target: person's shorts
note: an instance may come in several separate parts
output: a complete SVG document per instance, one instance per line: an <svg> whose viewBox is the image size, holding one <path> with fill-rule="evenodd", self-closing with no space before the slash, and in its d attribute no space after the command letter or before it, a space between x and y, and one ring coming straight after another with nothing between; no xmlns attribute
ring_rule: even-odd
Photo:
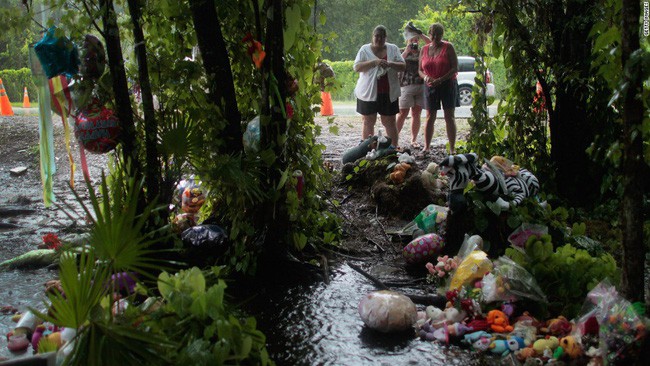
<svg viewBox="0 0 650 366"><path fill-rule="evenodd" d="M428 110L439 110L442 103L442 109L450 109L456 107L460 107L460 103L458 89L458 83L456 79L451 79L434 88L425 85L425 98L426 102L425 107Z"/></svg>
<svg viewBox="0 0 650 366"><path fill-rule="evenodd" d="M424 84L414 84L401 87L401 95L399 99L399 109L407 109L411 108L416 105L421 107L425 107L424 92Z"/></svg>
<svg viewBox="0 0 650 366"><path fill-rule="evenodd" d="M388 93L377 94L377 101L371 102L363 101L357 98L357 103L356 112L362 115L372 115L376 114L385 115L395 115L399 112L399 108L398 101L391 102Z"/></svg>

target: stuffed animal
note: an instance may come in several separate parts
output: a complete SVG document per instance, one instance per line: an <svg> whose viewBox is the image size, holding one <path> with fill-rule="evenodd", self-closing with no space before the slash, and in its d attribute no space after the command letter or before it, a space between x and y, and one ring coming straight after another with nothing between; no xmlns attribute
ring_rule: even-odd
<svg viewBox="0 0 650 366"><path fill-rule="evenodd" d="M541 332L555 336L562 337L567 335L571 333L573 327L571 323L564 316L560 316L557 318L555 318L548 321L547 322L545 327L540 328Z"/></svg>
<svg viewBox="0 0 650 366"><path fill-rule="evenodd" d="M399 163L394 166L393 171L389 176L391 181L396 185L403 183L407 172L411 167L411 165L407 163Z"/></svg>
<svg viewBox="0 0 650 366"><path fill-rule="evenodd" d="M525 347L524 341L521 337L513 336L514 337L509 337L505 340L501 339L494 340L490 343L489 348L491 352L502 356L506 356L511 352L513 352Z"/></svg>
<svg viewBox="0 0 650 366"><path fill-rule="evenodd" d="M544 355L545 351L550 351L551 354L559 345L559 341L557 337L551 336L545 339L539 339L533 343L533 348L538 356Z"/></svg>
<svg viewBox="0 0 650 366"><path fill-rule="evenodd" d="M391 139L387 137L384 137L385 141L380 141L380 136L372 136L361 142L358 146L351 148L345 151L342 157L342 163L344 164L355 161L364 157L370 152L374 149L378 150L387 150L391 145Z"/></svg>
<svg viewBox="0 0 650 366"><path fill-rule="evenodd" d="M448 345L450 337L459 337L472 330L472 329L461 323L455 323L450 325L446 325L446 324L439 328L434 330L433 337L437 340Z"/></svg>
<svg viewBox="0 0 650 366"><path fill-rule="evenodd" d="M469 344L471 344L482 338L490 338L493 336L489 333L484 331L477 331L463 335L463 342Z"/></svg>
<svg viewBox="0 0 650 366"><path fill-rule="evenodd" d="M460 209L459 205L464 205L463 191L471 179L474 181L476 190L483 192L496 198L495 202L502 210L506 210L512 205L517 206L527 197L537 194L539 190L539 183L536 177L526 169L521 169L504 158L497 156L481 168L477 164L478 156L474 153L447 156L439 165L443 174L449 176L449 185L450 189L449 198L449 204L452 211ZM509 201L504 200L501 196L510 197Z"/></svg>
<svg viewBox="0 0 650 366"><path fill-rule="evenodd" d="M495 332L502 333L511 332L513 329L513 327L509 325L509 321L507 316L502 311L498 310L491 310L487 316L487 321L490 325L490 328Z"/></svg>
<svg viewBox="0 0 650 366"><path fill-rule="evenodd" d="M563 348L564 354L568 355L571 359L575 359L584 353L581 346L574 336L567 336L559 339L559 346Z"/></svg>

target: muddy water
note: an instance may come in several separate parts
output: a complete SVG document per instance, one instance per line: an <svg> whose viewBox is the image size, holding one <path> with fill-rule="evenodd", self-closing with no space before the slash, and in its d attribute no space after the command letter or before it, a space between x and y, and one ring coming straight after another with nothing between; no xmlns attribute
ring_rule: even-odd
<svg viewBox="0 0 650 366"><path fill-rule="evenodd" d="M268 348L272 358L280 365L481 365L497 363L497 360L477 355L461 348L422 341L412 332L397 334L385 334L374 331L365 326L358 315L357 306L363 295L376 289L369 281L345 263L341 263L332 272L329 285L322 281L310 281L293 277L287 273L259 284L262 293L245 306L256 315L258 326L267 336ZM399 267L374 262L374 268L381 268L372 274L383 279L403 272Z"/></svg>

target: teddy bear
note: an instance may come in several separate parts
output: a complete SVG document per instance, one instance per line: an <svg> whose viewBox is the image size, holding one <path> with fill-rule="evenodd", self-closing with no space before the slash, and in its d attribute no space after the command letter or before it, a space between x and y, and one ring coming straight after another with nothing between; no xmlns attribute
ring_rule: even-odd
<svg viewBox="0 0 650 366"><path fill-rule="evenodd" d="M500 333L505 333L510 332L514 329L509 323L508 317L502 311L498 310L492 310L488 312L487 319L488 323L492 331Z"/></svg>

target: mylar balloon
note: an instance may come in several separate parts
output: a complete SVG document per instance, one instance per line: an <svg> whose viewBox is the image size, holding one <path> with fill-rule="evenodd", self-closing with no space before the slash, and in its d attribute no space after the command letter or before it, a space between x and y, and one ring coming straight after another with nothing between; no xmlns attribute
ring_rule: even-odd
<svg viewBox="0 0 650 366"><path fill-rule="evenodd" d="M87 108L81 109L75 119L75 135L80 143L87 150L94 153L105 153L115 148L117 144L121 129L119 122L113 111L98 103L99 102L95 102L88 105Z"/></svg>
<svg viewBox="0 0 650 366"><path fill-rule="evenodd" d="M103 74L106 64L106 55L101 41L95 36L88 34L85 37L80 50L81 58L80 73L85 78L98 79Z"/></svg>

